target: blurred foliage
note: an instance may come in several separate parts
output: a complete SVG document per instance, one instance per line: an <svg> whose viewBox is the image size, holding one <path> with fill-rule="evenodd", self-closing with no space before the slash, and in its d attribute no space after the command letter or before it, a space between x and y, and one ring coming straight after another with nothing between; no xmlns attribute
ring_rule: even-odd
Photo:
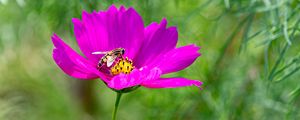
<svg viewBox="0 0 300 120"><path fill-rule="evenodd" d="M173 89L151 89L141 88L123 97L120 106L118 118L126 120L137 119L176 119L180 120L217 119L270 119L274 120L289 119L300 119L300 87L299 83L300 55L299 37L300 25L300 0L294 0L175 0L76 0L0 0L0 85L0 120L34 120L39 119L48 120L77 120L110 119L115 97L115 93L106 87L100 80L88 81L82 81L74 79L64 74L57 66L52 59L52 44L50 38L53 32L57 33L73 48L78 50L73 34L72 17L81 18L81 13L84 9L89 12L93 11L106 10L110 4L130 6L134 7L144 19L145 27L154 21L159 22L163 17L167 18L170 26L177 26L179 31L179 41L178 46L194 43L202 47L201 51L202 55L193 65L186 69L166 76L183 76L192 79L198 79L204 82L203 90L192 87Z"/></svg>

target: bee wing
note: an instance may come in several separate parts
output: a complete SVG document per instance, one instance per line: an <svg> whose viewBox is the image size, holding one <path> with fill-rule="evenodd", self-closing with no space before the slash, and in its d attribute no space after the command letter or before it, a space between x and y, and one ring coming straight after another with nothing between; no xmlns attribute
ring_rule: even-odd
<svg viewBox="0 0 300 120"><path fill-rule="evenodd" d="M107 67L110 67L114 62L117 57L118 56L107 56Z"/></svg>
<svg viewBox="0 0 300 120"><path fill-rule="evenodd" d="M95 51L97 52L93 52L91 53L95 55L100 54L107 54L109 52L107 51Z"/></svg>

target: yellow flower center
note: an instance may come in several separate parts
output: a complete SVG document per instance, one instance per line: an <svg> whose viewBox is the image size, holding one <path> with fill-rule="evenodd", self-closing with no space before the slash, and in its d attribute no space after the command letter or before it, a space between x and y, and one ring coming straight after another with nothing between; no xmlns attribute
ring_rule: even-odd
<svg viewBox="0 0 300 120"><path fill-rule="evenodd" d="M121 58L121 60L120 58L112 68L111 66L111 71L110 69L112 75L116 75L121 73L128 74L134 69L134 67L132 63L132 61L127 58L125 59Z"/></svg>

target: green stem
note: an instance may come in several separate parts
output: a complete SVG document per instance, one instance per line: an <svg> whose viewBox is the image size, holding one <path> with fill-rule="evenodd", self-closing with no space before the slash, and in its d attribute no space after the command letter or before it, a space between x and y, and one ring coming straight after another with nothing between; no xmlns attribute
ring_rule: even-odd
<svg viewBox="0 0 300 120"><path fill-rule="evenodd" d="M112 120L116 120L117 109L118 109L119 104L122 94L121 92L117 92L117 97L115 103L115 105L113 113Z"/></svg>

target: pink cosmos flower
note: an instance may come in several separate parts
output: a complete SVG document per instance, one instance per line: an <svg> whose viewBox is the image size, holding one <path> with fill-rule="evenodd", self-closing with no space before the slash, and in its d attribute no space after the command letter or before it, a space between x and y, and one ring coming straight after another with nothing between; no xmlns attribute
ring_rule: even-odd
<svg viewBox="0 0 300 120"><path fill-rule="evenodd" d="M54 33L52 37L52 41L55 47L53 50L53 57L57 65L67 74L75 78L82 79L90 79L101 78L107 85L109 87L116 90L123 90L126 88L132 88L138 86L143 86L149 88L171 88L189 86L193 85L198 87L202 86L202 82L195 80L191 80L184 78L161 78L161 75L179 71L191 65L200 55L200 53L198 53L199 47L193 44L176 48L178 37L178 33L176 27L167 27L167 20L163 19L160 23L151 23L149 26L145 27L141 16L132 8L126 9L123 5L118 9L113 5L106 11L102 11L90 13L83 11L82 16L82 20L75 18L72 19L76 39L79 47L85 57L82 56L76 52L70 47L60 38ZM125 52L120 60L115 60L113 65L109 67L104 67L99 69L98 63L102 59L103 55L91 54L98 51L110 51L117 48L124 48Z"/></svg>

